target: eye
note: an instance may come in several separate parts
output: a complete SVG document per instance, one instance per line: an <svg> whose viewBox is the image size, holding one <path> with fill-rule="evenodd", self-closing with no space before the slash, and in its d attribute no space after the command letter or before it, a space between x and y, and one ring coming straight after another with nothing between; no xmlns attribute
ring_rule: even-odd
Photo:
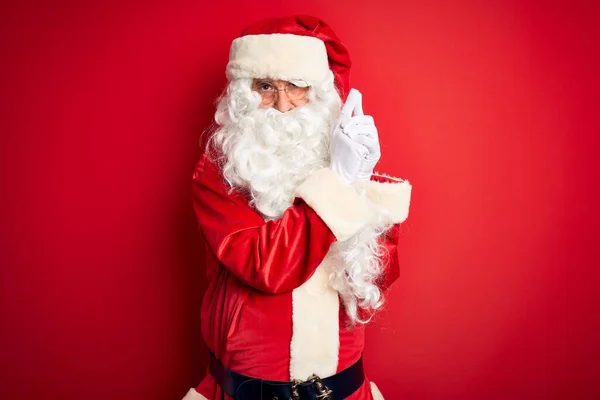
<svg viewBox="0 0 600 400"><path fill-rule="evenodd" d="M263 82L257 82L256 86L257 90L263 92L267 92L272 91L274 87L273 86L270 82L266 81L261 81Z"/></svg>

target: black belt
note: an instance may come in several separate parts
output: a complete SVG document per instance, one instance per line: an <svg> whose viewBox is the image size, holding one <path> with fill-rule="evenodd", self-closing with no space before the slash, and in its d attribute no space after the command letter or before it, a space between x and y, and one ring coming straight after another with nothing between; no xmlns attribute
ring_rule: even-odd
<svg viewBox="0 0 600 400"><path fill-rule="evenodd" d="M225 367L215 358L214 354L210 351L210 361L209 370L216 383L220 386L226 394L236 400L341 400L348 397L361 387L364 381L364 374L362 357L350 367L332 376L325 378L320 378L314 375L306 381L297 381L287 382L263 380L242 375L232 371Z"/></svg>

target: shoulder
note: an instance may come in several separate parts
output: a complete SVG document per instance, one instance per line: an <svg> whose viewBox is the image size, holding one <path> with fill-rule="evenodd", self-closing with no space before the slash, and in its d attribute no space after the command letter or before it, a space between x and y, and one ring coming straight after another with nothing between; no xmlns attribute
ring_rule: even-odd
<svg viewBox="0 0 600 400"><path fill-rule="evenodd" d="M224 178L222 168L219 163L219 160L208 154L204 153L197 162L192 177L194 184L211 188L214 190L217 189L222 192L229 192L231 188Z"/></svg>
<svg viewBox="0 0 600 400"><path fill-rule="evenodd" d="M218 160L204 152L196 164L193 175L194 180L203 178L208 175L212 175L213 176L218 175L222 176L222 171L219 165Z"/></svg>
<svg viewBox="0 0 600 400"><path fill-rule="evenodd" d="M248 205L249 201L247 194L238 189L234 189L226 180L219 160L212 156L205 153L201 157L196 164L192 177L194 190L198 195L208 196L212 198L217 195L220 198L225 198L229 201L241 204Z"/></svg>

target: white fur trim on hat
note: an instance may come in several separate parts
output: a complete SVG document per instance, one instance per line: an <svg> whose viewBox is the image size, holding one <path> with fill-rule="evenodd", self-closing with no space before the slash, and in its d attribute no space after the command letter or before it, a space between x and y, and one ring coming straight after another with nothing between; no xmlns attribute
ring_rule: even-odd
<svg viewBox="0 0 600 400"><path fill-rule="evenodd" d="M323 41L314 37L289 34L262 34L260 35L249 35L238 38L233 41L230 50L230 55L227 67L227 76L229 80L241 78L267 78L287 80L303 80L313 82L325 82L332 74L329 68L327 52Z"/></svg>

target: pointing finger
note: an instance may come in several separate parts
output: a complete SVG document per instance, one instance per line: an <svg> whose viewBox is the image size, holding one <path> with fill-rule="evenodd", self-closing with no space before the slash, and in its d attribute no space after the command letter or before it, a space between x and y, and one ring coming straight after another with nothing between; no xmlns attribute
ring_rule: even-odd
<svg viewBox="0 0 600 400"><path fill-rule="evenodd" d="M350 119L354 110L355 110L356 105L362 103L362 96L359 91L355 89L351 89L349 94L342 108L340 115L340 121L344 122Z"/></svg>
<svg viewBox="0 0 600 400"><path fill-rule="evenodd" d="M356 104L355 103L354 114L356 116L363 116L364 114L362 106L362 94L361 94Z"/></svg>

